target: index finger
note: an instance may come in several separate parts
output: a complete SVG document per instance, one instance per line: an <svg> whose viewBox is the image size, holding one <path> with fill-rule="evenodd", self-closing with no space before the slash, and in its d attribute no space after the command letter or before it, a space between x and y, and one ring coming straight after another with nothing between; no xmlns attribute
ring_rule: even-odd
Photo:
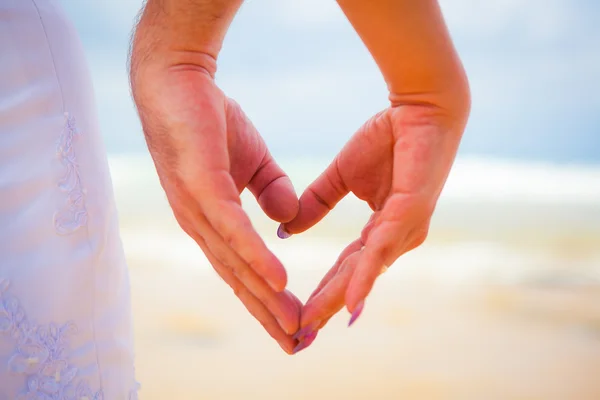
<svg viewBox="0 0 600 400"><path fill-rule="evenodd" d="M276 340L284 351L291 355L297 343L293 338L284 331L274 316L258 298L249 291L247 287L235 276L233 272L218 260L210 251L202 241L199 242L207 258L221 277L232 289L236 295L242 302L246 308L264 328L271 337ZM287 295L284 291L281 295Z"/></svg>
<svg viewBox="0 0 600 400"><path fill-rule="evenodd" d="M346 303L350 312L354 312L371 291L376 280L382 270L388 267L403 254L417 247L424 242L427 232L431 215L427 208L422 205L425 201L417 203L416 206L407 202L403 195L392 195L386 202L383 209L374 222L367 239L363 250L363 254L349 285L346 295Z"/></svg>
<svg viewBox="0 0 600 400"><path fill-rule="evenodd" d="M208 222L203 214L191 213L187 212L185 218L180 212L175 211L182 228L195 240L205 253L219 262L215 264L209 259L215 268L225 266L227 270L217 271L222 278L227 282L230 275L241 282L250 292L254 296L261 301L276 319L283 330L290 334L298 329L301 304L297 298L287 291L278 292L274 290L229 247L225 244L214 229ZM192 219L195 225L191 224Z"/></svg>
<svg viewBox="0 0 600 400"><path fill-rule="evenodd" d="M301 322L301 326L304 330L299 331L300 335L308 333L312 330L321 328L325 322L343 308L345 303L345 294L356 266L361 256L362 251L359 250L352 253L342 261L335 275L322 287L320 291L312 296L304 307L302 313Z"/></svg>
<svg viewBox="0 0 600 400"><path fill-rule="evenodd" d="M209 223L228 246L276 291L280 292L285 289L287 282L287 276L284 266L269 249L253 227L249 218L243 209L236 187L228 171L218 170L204 174L202 181L196 183L196 189L201 195L195 197L200 208Z"/></svg>

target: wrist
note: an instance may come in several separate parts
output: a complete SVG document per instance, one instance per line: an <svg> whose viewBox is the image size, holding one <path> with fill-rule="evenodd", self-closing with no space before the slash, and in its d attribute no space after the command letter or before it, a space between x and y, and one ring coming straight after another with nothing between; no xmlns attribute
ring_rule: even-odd
<svg viewBox="0 0 600 400"><path fill-rule="evenodd" d="M439 79L439 84L435 85L435 90L395 91L393 87L388 84L389 92L388 98L390 102L390 107L395 108L401 106L422 106L436 110L435 114L460 130L465 126L471 110L471 95L470 88L467 76L460 62L458 62L453 73L440 74L442 79Z"/></svg>
<svg viewBox="0 0 600 400"><path fill-rule="evenodd" d="M339 5L375 60L387 84L392 105L413 104L434 105L442 108L461 109L468 108L468 85L462 64L454 47L437 0L373 0L369 1L357 0L337 0Z"/></svg>
<svg viewBox="0 0 600 400"><path fill-rule="evenodd" d="M194 67L207 71L213 78L216 71L216 61L229 26L241 4L243 0L148 0L136 28L132 42L131 57L131 69L143 61L144 64L151 64L168 69L181 66Z"/></svg>

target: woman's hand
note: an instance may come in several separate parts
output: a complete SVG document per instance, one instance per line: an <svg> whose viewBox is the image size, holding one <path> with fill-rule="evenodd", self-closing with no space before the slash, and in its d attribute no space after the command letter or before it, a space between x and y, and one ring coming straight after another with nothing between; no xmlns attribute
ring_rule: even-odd
<svg viewBox="0 0 600 400"><path fill-rule="evenodd" d="M450 170L469 114L470 98L467 79L446 27L437 0L338 0L339 5L377 63L388 86L391 107L373 117L358 130L327 169L301 196L299 214L282 228L289 233L301 232L316 224L349 191L368 203L374 212L359 237L345 249L303 309L301 328L295 337L301 340L296 351L312 343L318 329L345 304L352 313L350 324L358 317L377 277L401 255L418 246L425 240L433 211Z"/></svg>
<svg viewBox="0 0 600 400"><path fill-rule="evenodd" d="M290 234L302 232L317 224L349 191L368 204L374 212L358 238L347 247L310 297L302 312L302 328L295 337L302 341L306 336L308 344L314 340L314 333L345 305L352 314L350 325L358 317L377 277L400 256L420 245L425 240L432 214L453 162L461 136L463 121L448 118L444 111L434 106L406 105L389 108L373 117L359 129L320 177L309 186L300 199L300 211L292 221L283 225L283 229ZM300 343L299 348L306 344Z"/></svg>

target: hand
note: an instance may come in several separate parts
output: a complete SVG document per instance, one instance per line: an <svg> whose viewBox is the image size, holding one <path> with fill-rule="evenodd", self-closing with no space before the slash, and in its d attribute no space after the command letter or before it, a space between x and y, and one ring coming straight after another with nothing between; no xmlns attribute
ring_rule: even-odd
<svg viewBox="0 0 600 400"><path fill-rule="evenodd" d="M358 238L347 247L310 297L302 312L301 329L296 336L305 347L313 341L317 331L345 305L352 314L350 325L358 317L377 277L401 255L420 245L425 240L433 211L454 159L464 126L463 118L454 119L435 106L405 105L389 108L373 117L359 129L324 172L301 195L299 213L294 219L281 227L290 234L302 232L317 224L349 191L368 203L374 212Z"/></svg>
<svg viewBox="0 0 600 400"><path fill-rule="evenodd" d="M265 213L274 220L284 222L291 220L298 212L298 201L290 180L272 158L262 138L237 104L226 97L214 82L211 69L211 58L205 55L195 55L187 62L169 62L168 56L152 58L140 56L138 48L134 45L132 57L132 88L149 148L162 185L179 224L200 246L216 271L230 286L249 311L286 352L291 353L296 343L291 336L299 327L301 302L289 292L284 290L286 283L286 272L279 260L271 253L255 230L241 206L239 194L246 187L254 194Z"/></svg>
<svg viewBox="0 0 600 400"><path fill-rule="evenodd" d="M294 337L300 340L298 348L305 348L315 339L316 333L345 303L352 315L349 324L353 323L360 313L377 277L401 255L421 244L425 239L433 211L454 159L469 114L470 98L467 79L447 29L437 0L412 1L408 0L337 0L340 7L374 58L387 84L392 106L369 120L350 140L327 169L301 196L299 214L281 228L289 233L302 232L315 224L349 192L368 203L374 212L358 238L346 248L305 305L302 314L301 329Z"/></svg>

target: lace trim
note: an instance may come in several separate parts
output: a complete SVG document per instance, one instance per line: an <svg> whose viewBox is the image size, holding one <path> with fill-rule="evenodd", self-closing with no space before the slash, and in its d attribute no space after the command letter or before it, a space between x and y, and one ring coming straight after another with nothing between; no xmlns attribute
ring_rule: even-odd
<svg viewBox="0 0 600 400"><path fill-rule="evenodd" d="M75 231L87 223L87 211L85 205L85 191L82 187L78 167L77 158L73 146L73 142L80 133L76 126L75 118L68 113L64 113L65 124L57 145L57 154L65 170L65 174L58 183L58 187L67 195L66 203L63 208L54 214L54 224L57 233L63 235L69 234Z"/></svg>
<svg viewBox="0 0 600 400"><path fill-rule="evenodd" d="M69 337L77 332L77 328L71 321L61 325L52 324L41 326L34 325L27 318L24 311L19 302L15 297L8 294L9 281L0 277L0 334L8 335L17 341L17 348L8 362L8 368L11 372L25 376L27 381L27 388L15 399L20 400L105 400L102 390L94 392L85 381L77 379L78 368L69 364L69 360L65 354L65 350ZM137 400L137 391L139 384L129 394L129 400Z"/></svg>

